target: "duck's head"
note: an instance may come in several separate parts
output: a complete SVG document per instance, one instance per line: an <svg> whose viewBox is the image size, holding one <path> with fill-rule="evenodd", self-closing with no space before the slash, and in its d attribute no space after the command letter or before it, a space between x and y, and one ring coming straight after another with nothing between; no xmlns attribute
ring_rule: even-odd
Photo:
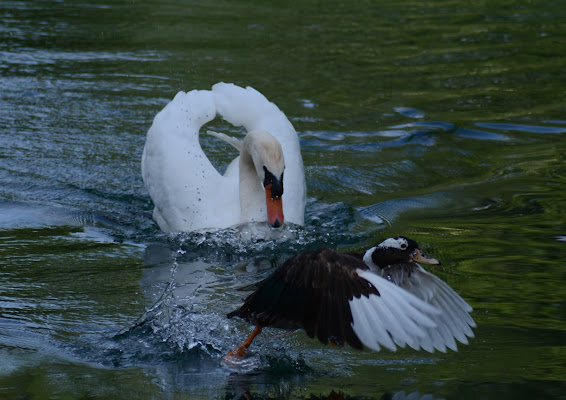
<svg viewBox="0 0 566 400"><path fill-rule="evenodd" d="M267 222L273 227L277 228L283 225L284 221L283 205L282 198L284 189L283 184L283 178L285 165L282 147L278 140L266 131L257 130L248 133L246 139L249 137L253 142L253 147L250 151L256 170L258 176L265 191L265 195L267 212Z"/></svg>
<svg viewBox="0 0 566 400"><path fill-rule="evenodd" d="M370 267L378 267L382 269L390 265L400 264L413 262L432 265L439 265L440 263L437 259L426 256L419 247L418 243L411 239L401 236L386 239L378 245L367 250L364 256L364 262Z"/></svg>

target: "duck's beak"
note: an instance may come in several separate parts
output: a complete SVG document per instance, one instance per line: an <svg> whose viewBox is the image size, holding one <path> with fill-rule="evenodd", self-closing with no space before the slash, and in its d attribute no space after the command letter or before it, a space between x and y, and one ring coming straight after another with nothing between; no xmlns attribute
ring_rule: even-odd
<svg viewBox="0 0 566 400"><path fill-rule="evenodd" d="M283 225L284 219L282 200L282 196L272 196L272 185L270 184L265 187L266 198L267 214L267 218L268 222L272 227L277 228Z"/></svg>
<svg viewBox="0 0 566 400"><path fill-rule="evenodd" d="M437 259L426 256L421 250L417 248L414 255L412 259L412 261L419 263L433 265L440 265L440 263Z"/></svg>

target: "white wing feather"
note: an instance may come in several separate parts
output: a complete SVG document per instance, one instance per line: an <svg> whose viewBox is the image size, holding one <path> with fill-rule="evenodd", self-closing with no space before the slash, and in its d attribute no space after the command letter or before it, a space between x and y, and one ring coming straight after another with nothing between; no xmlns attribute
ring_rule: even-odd
<svg viewBox="0 0 566 400"><path fill-rule="evenodd" d="M395 352L396 346L403 347L407 345L416 349L422 347L426 349L432 347L432 341L427 333L429 329L436 328L435 319L439 313L437 308L426 303L412 294L370 271L358 270L357 274L372 284L381 295L362 296L358 298L354 297L349 303L353 318L352 328L362 343L373 350L379 350L381 345Z"/></svg>
<svg viewBox="0 0 566 400"><path fill-rule="evenodd" d="M441 312L432 317L438 328L426 330L428 334L432 339L432 344L434 348L442 352L446 352L447 347L457 352L457 347L456 340L464 344L468 344L468 337L473 339L474 335L472 328L477 327L469 313L472 311L472 307L467 303L449 286L439 278L419 266L401 283L401 287L440 310Z"/></svg>

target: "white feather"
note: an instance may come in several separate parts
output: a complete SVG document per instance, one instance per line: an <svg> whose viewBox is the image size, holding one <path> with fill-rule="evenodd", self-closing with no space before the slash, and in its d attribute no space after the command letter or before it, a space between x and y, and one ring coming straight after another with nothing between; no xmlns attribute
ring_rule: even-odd
<svg viewBox="0 0 566 400"><path fill-rule="evenodd" d="M403 347L407 344L413 348L426 347L430 340L427 335L427 329L436 327L434 320L439 311L405 290L369 271L357 270L358 275L368 281L376 288L380 295L375 295L356 297L349 302L353 318L352 328L362 343L373 350L380 350L380 345L395 351L396 346Z"/></svg>
<svg viewBox="0 0 566 400"><path fill-rule="evenodd" d="M370 299L363 296L358 299L356 306L360 306L361 314L369 326L370 330L372 333L371 341L367 346L373 349L373 345L377 344L377 349L381 345L395 352L396 347L389 335L382 322L378 313L373 312Z"/></svg>
<svg viewBox="0 0 566 400"><path fill-rule="evenodd" d="M393 248L401 250L406 249L408 245L407 239L400 237L396 238L389 238L380 243L377 247L382 248Z"/></svg>
<svg viewBox="0 0 566 400"><path fill-rule="evenodd" d="M380 351L380 347L378 342L376 339L366 314L364 305L361 303L365 300L357 301L350 301L350 307L354 323L356 327L354 330L356 334L362 343L366 346L376 351Z"/></svg>
<svg viewBox="0 0 566 400"><path fill-rule="evenodd" d="M457 352L457 347L456 340L464 344L468 344L468 337L473 338L474 334L472 330L476 325L469 313L473 310L454 290L439 278L419 266L402 284L403 288L440 310L441 312L432 316L432 318L437 325L437 329L427 329L428 335L431 339L432 346L441 352L445 352L447 347Z"/></svg>

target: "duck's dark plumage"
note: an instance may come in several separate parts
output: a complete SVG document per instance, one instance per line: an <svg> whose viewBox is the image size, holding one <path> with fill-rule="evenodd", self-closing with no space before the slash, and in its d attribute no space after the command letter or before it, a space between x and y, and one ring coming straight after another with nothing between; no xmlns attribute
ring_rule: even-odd
<svg viewBox="0 0 566 400"><path fill-rule="evenodd" d="M251 294L240 308L228 314L228 318L238 316L257 326L287 329L296 329L303 328L311 338L315 337L325 344L330 341L340 345L347 343L353 347L361 349L363 346L351 327L353 320L348 301L363 295L367 297L371 294L379 295L378 291L371 283L357 275L356 269L368 269L361 257L336 252L327 248L321 248L315 250L299 254L287 260L263 282L256 292Z"/></svg>

